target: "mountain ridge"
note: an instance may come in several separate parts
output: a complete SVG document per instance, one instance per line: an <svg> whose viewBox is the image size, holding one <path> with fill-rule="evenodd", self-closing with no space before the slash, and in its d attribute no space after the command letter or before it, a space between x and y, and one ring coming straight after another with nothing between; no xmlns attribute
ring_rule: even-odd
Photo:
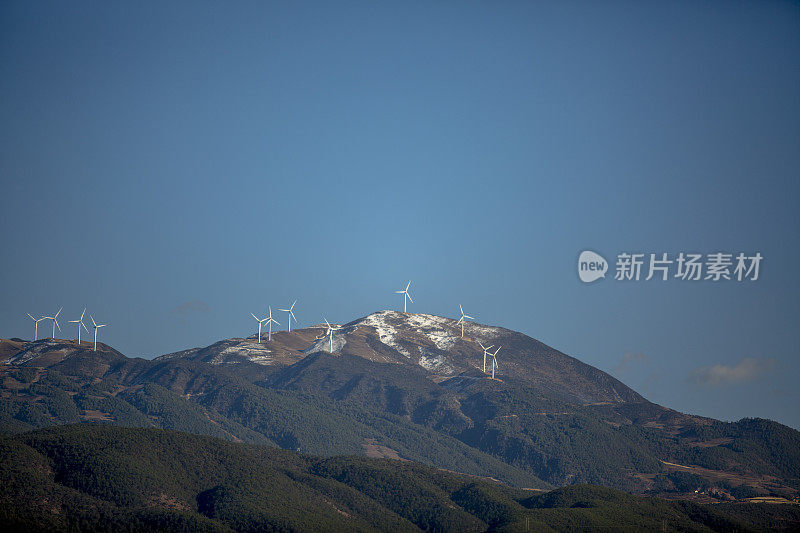
<svg viewBox="0 0 800 533"><path fill-rule="evenodd" d="M601 383L606 387L605 393L584 391L584 402L617 401L644 401L643 397L612 376L521 333L499 327L470 322L466 327L467 335L463 339L457 334L460 330L456 320L434 315L383 310L344 324L341 331L334 334L334 351L354 355L378 362L415 363L429 370L432 375L445 379L470 369L478 370L483 351L477 341L496 342L502 351L499 375L508 374L508 364L516 372L541 385L558 382L557 367L553 365L570 366L573 373ZM261 351L271 353L270 346L275 349L273 357L248 358L241 353L252 347L243 347L254 338L222 340L205 348L199 348L158 356L155 360L187 356L218 364L228 362L255 362L267 365L293 363L312 353L327 350L328 340L310 332L317 330L324 332L326 326L320 325L287 332L273 332L273 341L263 341ZM521 354L514 350L514 346L525 342L533 343L533 349ZM525 368L523 362L526 356L534 358L535 370ZM412 337L406 335L398 339L398 328L418 333ZM358 333L358 328L371 328L376 335L366 336ZM228 353L237 353L238 361L221 359ZM235 344L243 349L238 352L226 352ZM296 342L298 337L309 345L305 349ZM543 364L546 357L551 359L549 366ZM374 343L376 336L381 344ZM512 353L512 359L505 358ZM287 336L292 342L287 343Z"/></svg>
<svg viewBox="0 0 800 533"><path fill-rule="evenodd" d="M326 455L382 453L466 473L497 478L516 485L545 487L585 482L604 484L637 492L673 492L682 487L681 476L689 474L694 483L714 488L722 499L753 492L794 497L800 487L800 433L768 420L761 427L744 422L726 423L675 411L652 403L608 374L520 333L503 328L469 323L463 336L456 320L428 315L381 311L344 324L334 334L334 355L324 325L272 333L272 341L236 338L147 360L127 357L102 344L96 353L71 341L1 342L0 429L8 433L60 423L96 420L117 424L176 429ZM502 346L496 380L483 373L480 343ZM765 456L779 459L771 465Z"/></svg>

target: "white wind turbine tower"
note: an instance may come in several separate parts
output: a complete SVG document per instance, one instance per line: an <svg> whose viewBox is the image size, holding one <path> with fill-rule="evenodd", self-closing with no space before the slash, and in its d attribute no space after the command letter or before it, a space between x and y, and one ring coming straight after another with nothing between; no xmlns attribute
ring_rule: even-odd
<svg viewBox="0 0 800 533"><path fill-rule="evenodd" d="M403 294L404 306L404 310L403 312L405 313L407 309L407 299L411 301L413 304L413 300L410 296L409 292L408 292L410 287L411 281L409 281L406 288L403 290L395 291L396 293Z"/></svg>
<svg viewBox="0 0 800 533"><path fill-rule="evenodd" d="M280 325L280 323L275 320L272 316L271 311L271 306L269 306L269 315L265 320L269 327L268 334L268 341L271 341L272 326L272 322L278 325Z"/></svg>
<svg viewBox="0 0 800 533"><path fill-rule="evenodd" d="M497 362L496 357L497 353L501 350L499 346L496 351L492 354L492 378L494 381L495 377L495 370L497 366Z"/></svg>
<svg viewBox="0 0 800 533"><path fill-rule="evenodd" d="M334 327L324 318L325 322L327 326L327 330L326 335L330 337L330 348L329 353L333 354L333 331L336 330L342 329L342 327Z"/></svg>
<svg viewBox="0 0 800 533"><path fill-rule="evenodd" d="M463 339L464 333L464 331L465 319L469 319L474 320L474 318L465 314L461 305L459 305L460 310L461 314L461 318L457 321L457 325L459 322L461 325L461 336Z"/></svg>
<svg viewBox="0 0 800 533"><path fill-rule="evenodd" d="M57 317L60 313L63 308L60 308L58 312L53 316L45 317L42 318L44 319L48 319L53 320L53 331L52 338L55 339L55 330L57 325L60 332L61 331L60 326L57 321Z"/></svg>
<svg viewBox="0 0 800 533"><path fill-rule="evenodd" d="M90 317L93 323L94 335L94 351L96 351L97 337L97 330L102 327L106 327L106 324L102 324L100 325L96 324L96 323L91 315L90 316Z"/></svg>
<svg viewBox="0 0 800 533"><path fill-rule="evenodd" d="M71 323L75 323L77 324L78 334L78 344L80 344L81 338L81 325L89 334L89 332L85 325L82 321L85 314L86 309L84 308L83 312L80 318L81 319L69 321L67 322Z"/></svg>
<svg viewBox="0 0 800 533"><path fill-rule="evenodd" d="M258 323L258 343L261 343L261 334L262 324L268 320L267 318L263 319L258 319L260 318L256 317L252 312L251 315Z"/></svg>
<svg viewBox="0 0 800 533"><path fill-rule="evenodd" d="M45 316L38 319L35 318L29 313L26 314L35 322L35 336L34 341L38 340L38 323L43 320L45 320Z"/></svg>
<svg viewBox="0 0 800 533"><path fill-rule="evenodd" d="M486 359L490 349L494 346L492 345L485 347L480 341L479 344L483 350L483 372L486 373Z"/></svg>
<svg viewBox="0 0 800 533"><path fill-rule="evenodd" d="M287 319L288 325L288 330L290 333L291 329L291 320L294 319L296 323L296 318L293 313L293 309L297 301L296 299L293 304L287 309L280 309L279 307L279 311L289 312Z"/></svg>
<svg viewBox="0 0 800 533"><path fill-rule="evenodd" d="M258 342L261 343L261 332L263 324L268 324L269 328L269 333L268 340L271 341L272 323L280 324L272 318L271 311L271 307L269 307L269 316L263 319L258 319L252 312L251 314L258 322Z"/></svg>

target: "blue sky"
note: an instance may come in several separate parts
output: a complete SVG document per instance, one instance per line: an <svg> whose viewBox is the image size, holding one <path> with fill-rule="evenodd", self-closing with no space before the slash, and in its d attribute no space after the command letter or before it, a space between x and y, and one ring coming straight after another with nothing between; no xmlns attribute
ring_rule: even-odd
<svg viewBox="0 0 800 533"><path fill-rule="evenodd" d="M402 303L393 292L412 279L413 311L456 317L459 304L479 321L519 330L617 376L651 400L679 410L729 420L758 415L800 428L800 396L794 383L800 373L798 252L800 141L800 11L796 2L315 2L159 3L3 2L0 6L0 176L3 190L0 337L31 337L33 324L25 314L48 315L64 305L63 323L87 311L109 325L100 337L129 356L149 357L256 331L251 314L297 302L296 313L302 327L327 319L342 322ZM757 282L616 282L612 276L589 285L579 282L575 260L583 249L595 250L613 262L619 252L761 252L764 258Z"/></svg>

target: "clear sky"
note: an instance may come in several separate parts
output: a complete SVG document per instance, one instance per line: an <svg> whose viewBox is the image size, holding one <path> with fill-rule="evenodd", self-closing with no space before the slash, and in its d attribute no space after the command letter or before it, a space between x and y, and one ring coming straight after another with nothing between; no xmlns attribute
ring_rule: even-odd
<svg viewBox="0 0 800 533"><path fill-rule="evenodd" d="M653 401L686 412L733 420L748 416L767 417L800 428L800 323L800 214L800 8L797 2L746 2L379 2L1 2L0 7L0 238L2 243L0 336L32 338L33 324L26 314L47 315L62 307L63 336L76 336L71 324L84 308L107 326L100 338L130 356L150 357L256 331L251 314L296 303L300 327L328 320L344 322L402 303L396 291L412 279L410 311L457 317L459 304L478 321L519 330L615 375ZM760 252L764 258L757 282L615 281L612 274L590 285L578 280L576 260L582 249L595 250L613 263L620 252Z"/></svg>

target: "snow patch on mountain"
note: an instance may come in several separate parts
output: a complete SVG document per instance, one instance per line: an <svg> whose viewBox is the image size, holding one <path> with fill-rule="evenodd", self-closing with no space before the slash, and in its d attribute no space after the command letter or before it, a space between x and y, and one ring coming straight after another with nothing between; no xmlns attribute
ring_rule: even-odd
<svg viewBox="0 0 800 533"><path fill-rule="evenodd" d="M446 357L441 353L433 353L419 346L420 356L418 362L419 365L428 370L435 373L449 375L455 373L456 370L450 365Z"/></svg>
<svg viewBox="0 0 800 533"><path fill-rule="evenodd" d="M391 315L397 315L401 314L390 311L383 311L381 312L372 314L359 321L357 325L369 326L374 328L382 343L395 349L406 357L411 357L411 353L396 341L396 337L398 333L398 327L388 320L395 317Z"/></svg>
<svg viewBox="0 0 800 533"><path fill-rule="evenodd" d="M485 343L499 336L500 332L499 328L471 322L467 322L464 333Z"/></svg>
<svg viewBox="0 0 800 533"><path fill-rule="evenodd" d="M53 354L58 354L62 360L77 352L77 348L69 346L62 342L53 340L54 341L38 341L27 343L24 349L7 360L7 363L12 364L20 365L45 355L52 358Z"/></svg>
<svg viewBox="0 0 800 533"><path fill-rule="evenodd" d="M460 337L460 332L456 332L453 326L453 320L433 315L421 314L414 314L409 316L406 321L410 327L427 337L438 349L446 351L453 347Z"/></svg>
<svg viewBox="0 0 800 533"><path fill-rule="evenodd" d="M168 360L182 358L190 358L199 352L202 348L197 347L189 349L180 351L162 355L155 358L158 360Z"/></svg>
<svg viewBox="0 0 800 533"><path fill-rule="evenodd" d="M393 311L383 311L369 315L356 324L374 327L381 341L409 357L408 351L398 341L398 335L401 331L421 335L426 338L440 350L446 351L451 349L461 338L461 331L460 326L456 320L429 314L412 314ZM482 341L489 341L498 336L500 332L498 328L468 322L465 328L466 336L475 337Z"/></svg>
<svg viewBox="0 0 800 533"><path fill-rule="evenodd" d="M210 363L215 364L233 364L241 362L231 356L237 356L256 364L269 365L272 361L272 352L263 345L249 340L245 340L228 346L223 349L211 359Z"/></svg>
<svg viewBox="0 0 800 533"><path fill-rule="evenodd" d="M331 338L327 335L316 339L310 347L303 351L303 353L312 354L317 352L340 353L346 344L347 342L345 335L333 333L333 349L331 352Z"/></svg>

